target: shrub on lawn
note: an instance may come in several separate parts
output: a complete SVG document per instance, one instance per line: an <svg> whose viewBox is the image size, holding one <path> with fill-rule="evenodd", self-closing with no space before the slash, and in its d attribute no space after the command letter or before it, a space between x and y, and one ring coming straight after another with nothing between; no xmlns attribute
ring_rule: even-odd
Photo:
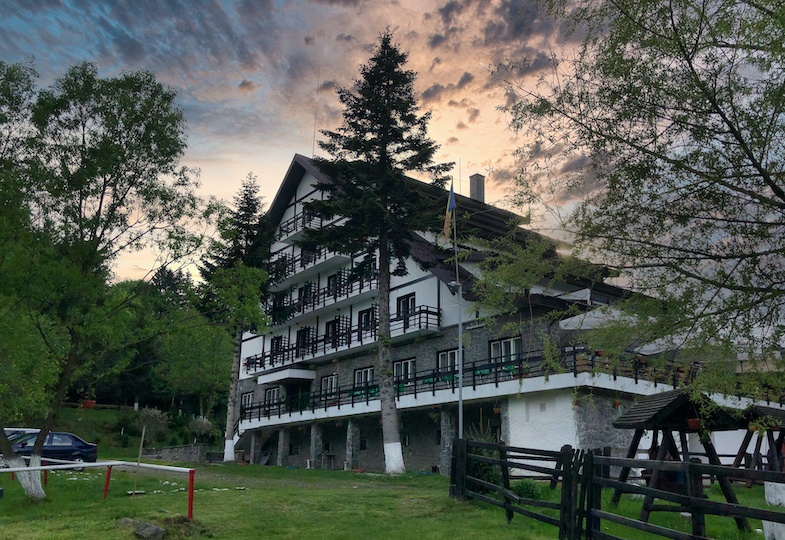
<svg viewBox="0 0 785 540"><path fill-rule="evenodd" d="M532 479L526 478L512 483L510 487L511 491L522 498L534 500L540 500L542 497L542 488L540 484Z"/></svg>

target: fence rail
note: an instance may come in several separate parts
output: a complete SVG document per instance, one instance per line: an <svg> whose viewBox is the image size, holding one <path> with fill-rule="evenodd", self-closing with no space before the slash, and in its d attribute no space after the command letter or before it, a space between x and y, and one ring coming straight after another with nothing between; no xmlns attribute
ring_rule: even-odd
<svg viewBox="0 0 785 540"><path fill-rule="evenodd" d="M477 500L504 509L509 522L516 513L556 527L562 540L600 539L621 540L629 536L631 530L646 532L657 537L679 540L707 540L713 533L706 528L706 516L720 516L734 519L740 531L750 531L749 518L785 524L785 512L739 505L729 480L785 483L785 473L735 468L730 466L705 464L694 461L665 461L611 457L596 451L585 452L565 446L559 452L511 447L500 444L455 439L453 446L453 459L451 469L451 495L457 498ZM518 496L511 488L511 480L528 476L522 472L539 474L543 478L551 481L551 489L561 486L561 495L558 503L526 499ZM624 493L643 498L640 519L623 516L602 506L602 489L615 491L613 501L617 502ZM691 519L689 531L677 530L647 522L649 513L654 511L689 512ZM610 467L645 469L652 471L650 483L630 483L609 477ZM711 501L703 493L704 478L714 477L720 484L727 502ZM608 523L622 531L619 536L608 532ZM675 478L675 482L655 482L658 476ZM654 504L657 499L669 504Z"/></svg>

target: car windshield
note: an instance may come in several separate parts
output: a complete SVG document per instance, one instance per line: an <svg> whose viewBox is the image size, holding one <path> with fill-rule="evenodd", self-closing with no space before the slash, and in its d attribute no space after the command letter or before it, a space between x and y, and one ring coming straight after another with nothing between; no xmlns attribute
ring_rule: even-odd
<svg viewBox="0 0 785 540"><path fill-rule="evenodd" d="M36 433L19 433L9 437L9 442L13 445L19 444L24 442L28 442L34 441L38 434Z"/></svg>

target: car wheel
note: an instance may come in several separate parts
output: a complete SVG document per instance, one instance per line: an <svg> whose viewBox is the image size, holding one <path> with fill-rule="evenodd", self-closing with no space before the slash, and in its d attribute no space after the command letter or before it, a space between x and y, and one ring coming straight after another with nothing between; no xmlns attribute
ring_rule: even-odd
<svg viewBox="0 0 785 540"><path fill-rule="evenodd" d="M72 459L73 462L78 463L84 463L85 461L83 456L77 455L79 456L74 456ZM74 468L75 471L82 471L84 470L83 466L78 468Z"/></svg>

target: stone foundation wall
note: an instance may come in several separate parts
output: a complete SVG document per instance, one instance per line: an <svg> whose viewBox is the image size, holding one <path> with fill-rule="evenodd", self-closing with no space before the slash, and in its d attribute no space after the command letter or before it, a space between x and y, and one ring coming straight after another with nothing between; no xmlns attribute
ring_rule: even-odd
<svg viewBox="0 0 785 540"><path fill-rule="evenodd" d="M149 459L157 459L171 461L196 462L206 462L208 446L203 444L197 444L195 445L188 445L169 447L158 449L154 448L148 449L143 449L142 456Z"/></svg>

